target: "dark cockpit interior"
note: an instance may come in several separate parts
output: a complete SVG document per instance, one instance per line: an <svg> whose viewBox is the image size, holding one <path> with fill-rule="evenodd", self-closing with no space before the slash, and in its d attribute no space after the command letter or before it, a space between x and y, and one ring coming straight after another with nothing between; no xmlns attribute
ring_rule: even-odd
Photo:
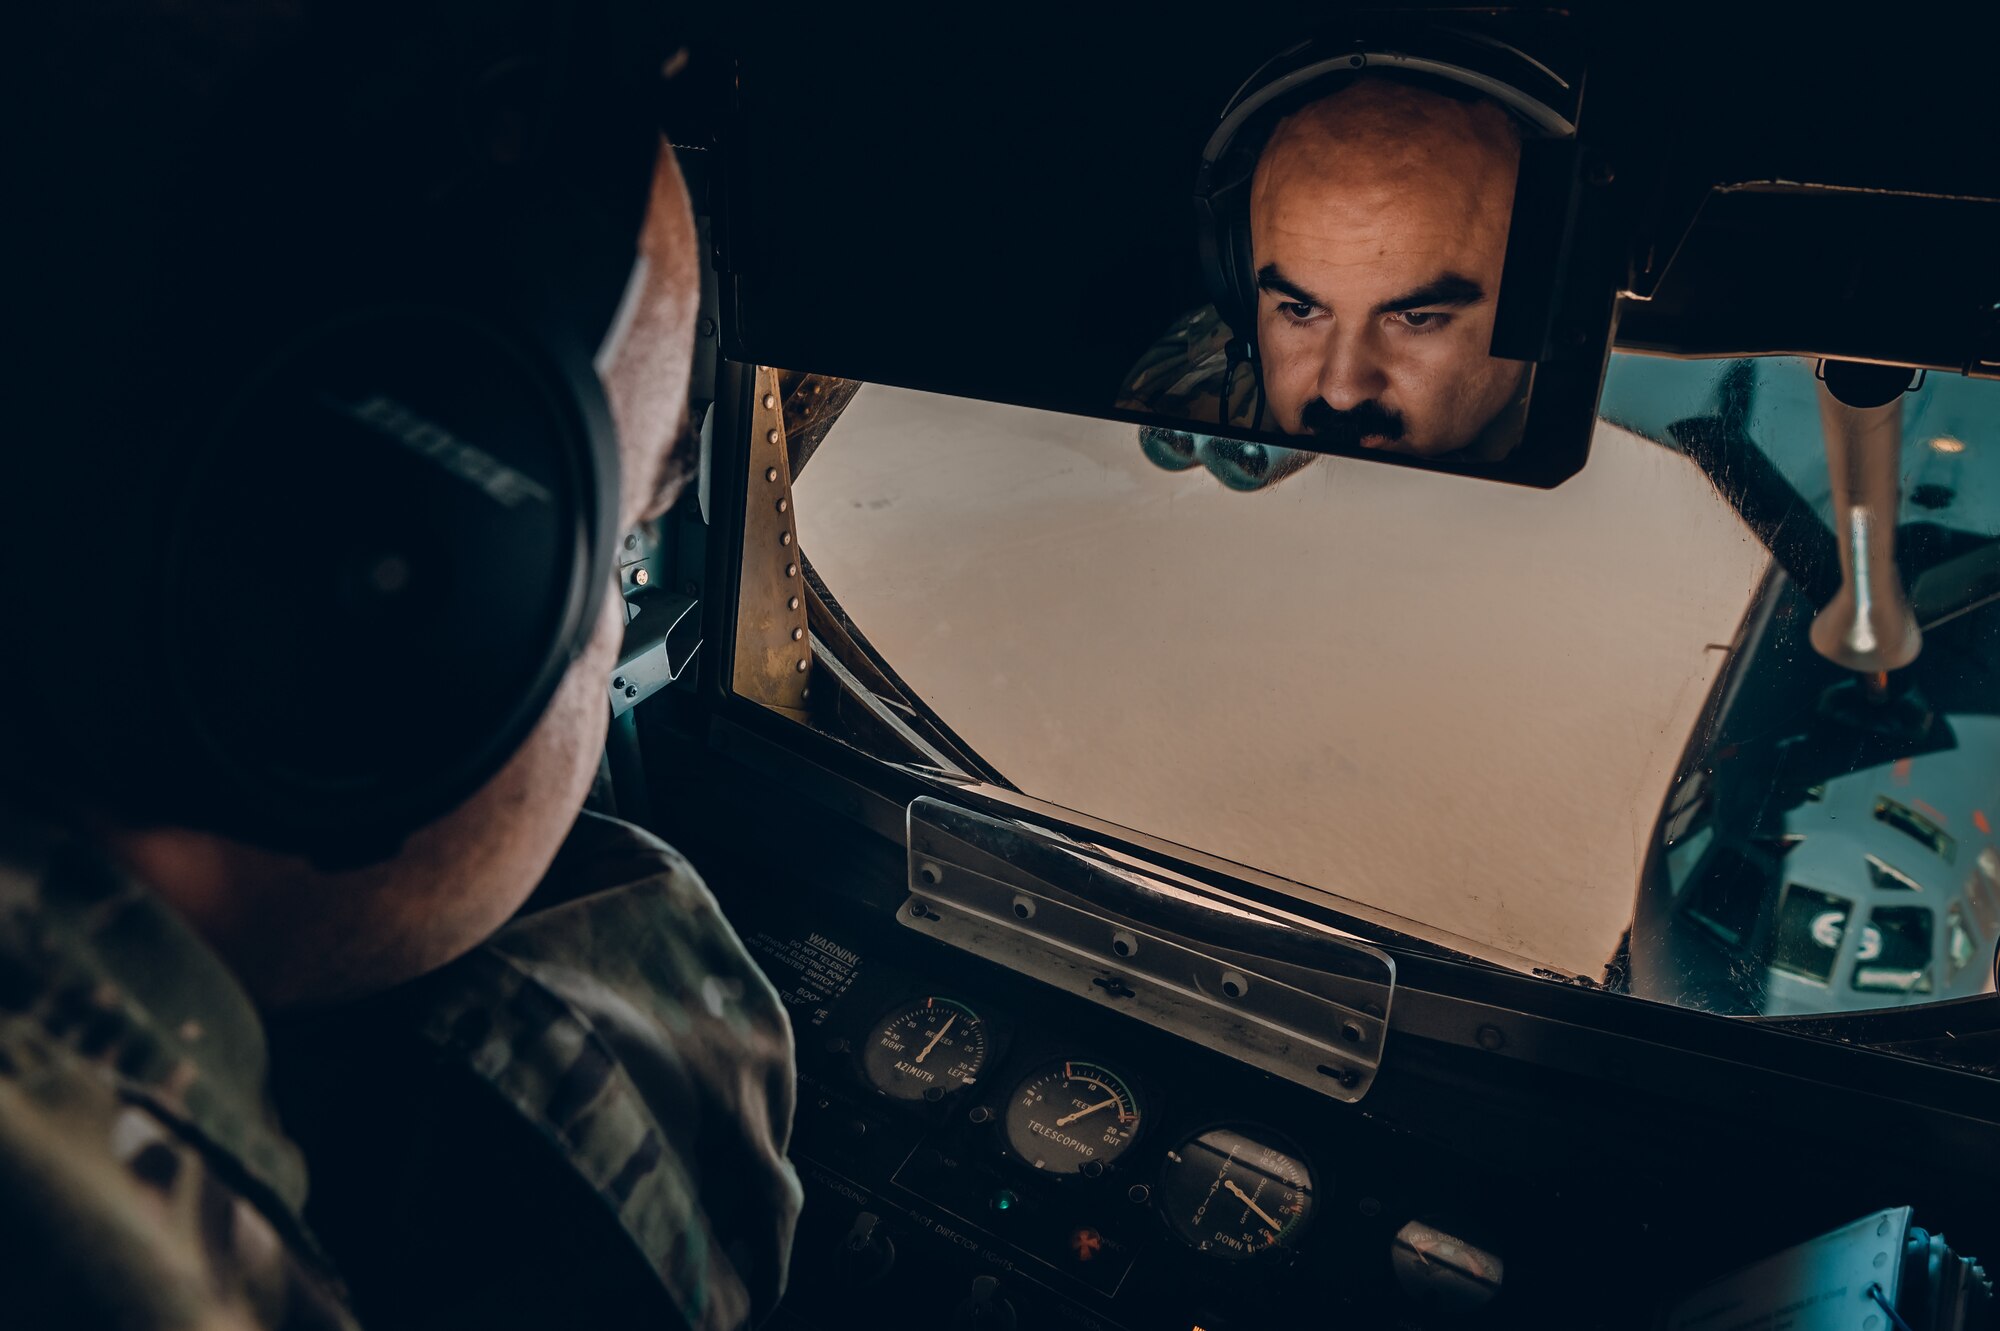
<svg viewBox="0 0 2000 1331"><path fill-rule="evenodd" d="M1352 18L1265 5L1193 26L1165 18L1021 17L949 44L923 30L842 17L721 36L678 139L714 246L702 489L621 560L640 607L616 698L610 791L708 874L783 996L795 1025L801 1074L795 1153L809 1200L778 1325L1165 1328L1270 1326L1978 1326L1982 1279L1936 1255L1992 1253L2000 1010L1998 176L1961 115L1979 76L1912 29L1539 12ZM1388 103L1450 65L1467 102L1505 83L1519 168L1495 309L1487 309L1503 443L1428 418L1415 391L1378 414L1284 421L1281 337L1355 319L1289 267L1219 291L1217 247L1263 245L1262 166L1243 165L1235 204L1211 177L1218 117L1297 75L1274 106L1302 124L1343 63L1387 72ZM1387 402L1398 356L1427 355L1496 293L1418 288L1376 305Z"/></svg>
<svg viewBox="0 0 2000 1331"><path fill-rule="evenodd" d="M1260 2L1202 13L1039 7L950 20L825 11L698 14L658 111L692 196L702 259L684 489L671 510L615 536L626 628L609 688L610 736L590 806L656 832L697 868L786 1008L798 1059L791 1157L805 1191L775 1331L918 1325L960 1331L1239 1331L1275 1327L1898 1331L1999 1326L1986 1264L2000 1252L2000 186L1984 43L1946 12L1720 17L1654 6L1374 9ZM367 1227L370 1200L318 1165L315 1225ZM411 449L448 450L365 403L350 415ZM596 1231L576 1231L577 1271L595 1273ZM347 657L312 678L337 694Z"/></svg>

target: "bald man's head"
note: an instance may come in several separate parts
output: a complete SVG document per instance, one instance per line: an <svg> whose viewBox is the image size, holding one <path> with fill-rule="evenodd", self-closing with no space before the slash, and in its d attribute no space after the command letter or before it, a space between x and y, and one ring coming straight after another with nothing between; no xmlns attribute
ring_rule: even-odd
<svg viewBox="0 0 2000 1331"><path fill-rule="evenodd" d="M1527 366L1488 357L1520 151L1520 133L1508 113L1489 99L1454 95L1406 81L1365 75L1280 121L1260 156L1250 192L1250 229L1258 289L1256 337L1269 405L1281 429L1391 451L1438 457L1467 449L1488 457L1505 453L1526 387Z"/></svg>

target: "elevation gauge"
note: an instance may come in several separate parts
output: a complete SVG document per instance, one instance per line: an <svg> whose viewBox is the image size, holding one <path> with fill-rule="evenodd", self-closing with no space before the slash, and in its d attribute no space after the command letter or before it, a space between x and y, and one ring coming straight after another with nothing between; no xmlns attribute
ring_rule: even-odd
<svg viewBox="0 0 2000 1331"><path fill-rule="evenodd" d="M1201 1133L1167 1152L1158 1200L1170 1229L1197 1251L1225 1260L1242 1260L1292 1248L1311 1214L1314 1188L1310 1171L1298 1156L1240 1129L1219 1127Z"/></svg>

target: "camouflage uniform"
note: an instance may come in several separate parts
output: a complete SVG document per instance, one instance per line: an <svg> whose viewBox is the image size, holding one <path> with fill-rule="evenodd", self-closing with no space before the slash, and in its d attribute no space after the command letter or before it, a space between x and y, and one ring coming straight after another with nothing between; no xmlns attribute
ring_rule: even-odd
<svg viewBox="0 0 2000 1331"><path fill-rule="evenodd" d="M1204 306L1181 317L1141 357L1128 373L1117 404L1122 409L1144 411L1186 420L1254 429L1257 404L1254 372L1248 363L1239 363L1233 377L1229 375L1226 347L1234 335L1213 306ZM1219 412L1220 398L1225 379L1229 379L1229 404L1226 418Z"/></svg>
<svg viewBox="0 0 2000 1331"><path fill-rule="evenodd" d="M556 903L523 917L461 961L381 999L277 1033L278 1083L304 1153L279 1127L266 1086L266 1039L254 1010L218 959L147 890L107 870L80 845L9 825L0 860L0 1324L72 1326L331 1327L411 1325L620 1325L735 1327L766 1312L779 1295L801 1193L785 1155L793 1097L791 1037L780 1005L695 875L668 846L626 825L585 814L542 891ZM307 1205L305 1159L315 1168L314 1197Z"/></svg>
<svg viewBox="0 0 2000 1331"><path fill-rule="evenodd" d="M1166 416L1185 422L1253 431L1275 422L1262 422L1255 368L1245 359L1231 371L1228 347L1234 333L1211 305L1182 316L1144 353L1129 372L1116 404L1121 408ZM1314 453L1224 435L1148 425L1139 430L1140 450L1156 465L1173 472L1201 464L1228 488L1241 491L1262 491L1298 473L1317 459ZM1221 401L1226 387L1228 400L1226 412Z"/></svg>
<svg viewBox="0 0 2000 1331"><path fill-rule="evenodd" d="M12 1327L350 1328L341 1290L299 1221L307 1181L301 1154L279 1127L265 1088L266 1048L259 1017L231 975L198 938L147 890L112 870L75 840L53 835L0 809L0 1324Z"/></svg>

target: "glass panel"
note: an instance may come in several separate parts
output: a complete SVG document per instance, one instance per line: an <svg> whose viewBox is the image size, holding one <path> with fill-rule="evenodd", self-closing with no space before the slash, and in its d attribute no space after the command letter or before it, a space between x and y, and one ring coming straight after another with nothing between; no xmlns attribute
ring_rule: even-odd
<svg viewBox="0 0 2000 1331"><path fill-rule="evenodd" d="M1979 928L1989 936L2000 936L2000 853L1990 847L1980 852L1975 873L1966 884L1967 899Z"/></svg>
<svg viewBox="0 0 2000 1331"><path fill-rule="evenodd" d="M1795 883L1788 884L1779 905L1771 967L1824 984L1831 979L1854 903L1827 893Z"/></svg>
<svg viewBox="0 0 2000 1331"><path fill-rule="evenodd" d="M1980 958L1980 941L1967 922L1964 910L1955 902L1947 911L1947 930L1946 957L1949 975L1955 978L1959 972L1976 963Z"/></svg>
<svg viewBox="0 0 2000 1331"><path fill-rule="evenodd" d="M1896 801L1883 797L1876 800L1872 814L1877 820L1904 833L1950 864L1955 857L1955 842L1929 817Z"/></svg>
<svg viewBox="0 0 2000 1331"><path fill-rule="evenodd" d="M1686 907L1687 916L1736 949L1747 948L1753 942L1775 876L1772 870L1758 859L1726 847L1709 856Z"/></svg>
<svg viewBox="0 0 2000 1331"><path fill-rule="evenodd" d="M1828 455L1855 442L1807 360L1680 361L1614 356L1589 462L1573 481L1547 493L1045 411L862 384L796 467L797 535L815 645L809 723L882 756L1010 785L1037 799L1324 890L1370 916L1522 970L1546 967L1642 997L1727 1013L1802 1014L1962 997L1992 988L1990 967L1933 965L1940 923L1909 901L1964 902L1964 930L1990 939L2000 906L2000 385L1933 375L1893 408L1896 488L1863 503L1831 483ZM1868 597L1844 580L1854 507L1894 525L1865 530ZM1914 652L1869 670L1868 634Z"/></svg>
<svg viewBox="0 0 2000 1331"><path fill-rule="evenodd" d="M1875 909L1862 932L1853 981L1855 990L1897 993L1929 992L1932 951L1932 911L1921 907L1880 907Z"/></svg>
<svg viewBox="0 0 2000 1331"><path fill-rule="evenodd" d="M1921 885L1918 880L1877 856L1871 854L1864 857L1871 883L1879 889L1894 891L1921 891Z"/></svg>

